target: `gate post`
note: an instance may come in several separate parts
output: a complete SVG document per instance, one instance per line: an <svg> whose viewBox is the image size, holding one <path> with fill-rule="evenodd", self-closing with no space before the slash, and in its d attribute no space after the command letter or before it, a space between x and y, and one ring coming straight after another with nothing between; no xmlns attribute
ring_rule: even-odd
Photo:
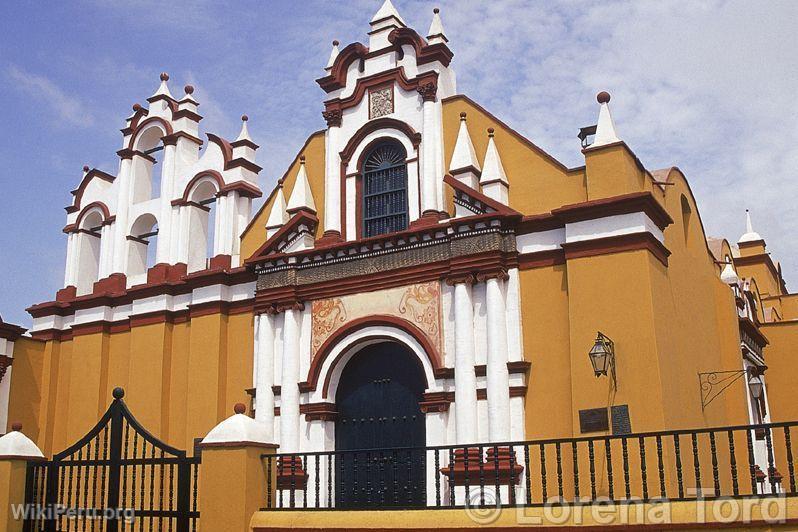
<svg viewBox="0 0 798 532"><path fill-rule="evenodd" d="M28 462L39 461L44 461L44 456L35 444L21 433L21 424L15 423L12 427L12 431L0 438L0 532L22 532L24 524L24 516L19 513L26 510L25 505L27 501L27 476Z"/></svg>
<svg viewBox="0 0 798 532"><path fill-rule="evenodd" d="M200 469L200 504L203 530L223 530L233 532L245 532L250 530L250 521L254 513L267 504L267 474L262 455L273 454L277 446L269 441L266 426L245 415L246 407L240 403L235 406L235 414L212 429L200 444L202 451L202 465Z"/></svg>

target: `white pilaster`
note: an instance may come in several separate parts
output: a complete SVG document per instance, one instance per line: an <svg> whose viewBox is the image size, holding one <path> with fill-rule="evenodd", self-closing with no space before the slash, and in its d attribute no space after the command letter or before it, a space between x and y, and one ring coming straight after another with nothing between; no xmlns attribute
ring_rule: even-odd
<svg viewBox="0 0 798 532"><path fill-rule="evenodd" d="M164 147L164 152L161 171L160 194L160 212L158 218L158 234L156 256L156 263L170 263L170 255L171 241L173 236L171 212L172 208L171 203L173 196L175 173L175 161L176 145L167 143ZM154 167L153 172L157 171Z"/></svg>
<svg viewBox="0 0 798 532"><path fill-rule="evenodd" d="M435 114L436 110L434 101L426 99L423 103L423 114L422 147L421 195L422 215L429 211L438 211L437 193L436 170L438 165L437 160L437 149L435 139Z"/></svg>
<svg viewBox="0 0 798 532"><path fill-rule="evenodd" d="M256 365L257 369L256 380L256 420L263 423L268 429L269 438L274 438L274 395L272 389L274 382L274 348L275 344L274 319L271 315L264 313L258 316Z"/></svg>
<svg viewBox="0 0 798 532"><path fill-rule="evenodd" d="M112 273L125 273L125 268L127 245L128 212L131 196L130 191L131 185L132 163L132 159L126 158L121 161L118 179L119 183L119 194L117 202L117 208L116 219L117 229L114 236Z"/></svg>
<svg viewBox="0 0 798 532"><path fill-rule="evenodd" d="M65 272L64 287L69 286L76 286L76 282L77 282L75 274L74 261L77 254L76 245L77 247L77 242L76 233L72 232L67 234L67 241L66 264Z"/></svg>
<svg viewBox="0 0 798 532"><path fill-rule="evenodd" d="M325 180L325 209L324 226L325 232L330 231L341 233L341 182L340 157L338 151L338 138L340 130L340 122L332 122L327 130L326 139L326 155L325 159L326 163Z"/></svg>
<svg viewBox="0 0 798 532"><path fill-rule="evenodd" d="M487 320L487 390L489 438L491 442L504 442L510 440L510 411L508 357L507 329L505 315L505 304L502 286L503 281L497 277L491 277L486 280Z"/></svg>
<svg viewBox="0 0 798 532"><path fill-rule="evenodd" d="M113 242L115 223L110 224L104 224L100 231L101 236L100 241L100 251L98 267L98 279L103 279L112 273L113 246Z"/></svg>
<svg viewBox="0 0 798 532"><path fill-rule="evenodd" d="M455 328L456 339L455 350L455 415L457 443L475 443L477 438L477 405L475 365L475 354L473 332L474 322L470 283L458 279L454 286Z"/></svg>
<svg viewBox="0 0 798 532"><path fill-rule="evenodd" d="M299 401L299 391L298 384L299 380L300 332L300 323L301 311L295 308L288 308L284 314L284 336L281 387L280 404L280 446L281 452L299 452L299 430L300 424Z"/></svg>

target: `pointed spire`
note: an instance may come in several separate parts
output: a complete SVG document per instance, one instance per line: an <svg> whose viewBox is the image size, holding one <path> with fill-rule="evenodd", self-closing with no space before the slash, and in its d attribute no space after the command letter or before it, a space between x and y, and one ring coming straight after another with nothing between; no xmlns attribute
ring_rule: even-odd
<svg viewBox="0 0 798 532"><path fill-rule="evenodd" d="M748 209L746 209L746 233L742 235L738 241L738 243L747 242L751 242L755 241L762 240L762 238L758 233L754 231L752 224L750 213Z"/></svg>
<svg viewBox="0 0 798 532"><path fill-rule="evenodd" d="M159 96L166 96L170 98L173 98L169 90L167 83L169 79L168 73L164 72L160 74L160 79L161 81L160 85L152 97Z"/></svg>
<svg viewBox="0 0 798 532"><path fill-rule="evenodd" d="M484 167L482 172L480 181L482 185L496 181L507 183L507 179L494 139L494 128L488 128L488 135L489 137L487 149L484 161Z"/></svg>
<svg viewBox="0 0 798 532"><path fill-rule="evenodd" d="M599 114L594 141L591 147L596 147L610 144L621 141L617 135L614 121L611 114L608 104L611 98L609 92L603 91L597 94L597 100L600 105Z"/></svg>
<svg viewBox="0 0 798 532"><path fill-rule="evenodd" d="M460 112L460 124L455 146L449 168L449 172L460 181L474 189L478 189L479 175L481 168L467 127L466 118L467 116L465 112Z"/></svg>
<svg viewBox="0 0 798 532"><path fill-rule="evenodd" d="M427 37L429 44L448 43L448 38L446 37L441 18L439 8L434 8L432 21L428 33Z"/></svg>
<svg viewBox="0 0 798 532"><path fill-rule="evenodd" d="M504 204L508 204L509 198L508 190L509 186L506 174L501 161L494 139L494 128L487 128L489 139L480 180L482 188L482 192L486 195Z"/></svg>
<svg viewBox="0 0 798 532"><path fill-rule="evenodd" d="M300 210L305 210L314 213L316 212L315 204L309 183L305 166L305 157L303 154L300 158L300 166L294 186L287 207L287 213L292 214Z"/></svg>
<svg viewBox="0 0 798 532"><path fill-rule="evenodd" d="M241 116L242 124L241 130L238 136L234 142L245 141L253 142L250 136L247 125L248 121L248 117L246 114Z"/></svg>
<svg viewBox="0 0 798 532"><path fill-rule="evenodd" d="M283 190L283 185L282 180L278 182L276 195L266 224L267 238L269 238L275 233L288 221L289 217L287 210L286 202Z"/></svg>
<svg viewBox="0 0 798 532"><path fill-rule="evenodd" d="M403 26L407 26L404 21L394 6L391 0L385 0L380 8L373 17L370 22L372 25L383 20L393 17Z"/></svg>
<svg viewBox="0 0 798 532"><path fill-rule="evenodd" d="M339 54L339 40L332 40L332 48L331 53L326 66L325 67L326 70L330 70L333 65L335 60Z"/></svg>

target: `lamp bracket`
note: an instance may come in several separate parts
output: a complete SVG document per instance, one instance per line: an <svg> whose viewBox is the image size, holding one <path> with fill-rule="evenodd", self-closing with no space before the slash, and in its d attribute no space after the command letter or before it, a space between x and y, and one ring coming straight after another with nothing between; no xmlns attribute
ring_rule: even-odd
<svg viewBox="0 0 798 532"><path fill-rule="evenodd" d="M743 376L751 372L747 369L741 370L720 371L708 372L699 372L698 375L701 394L701 401L702 411L716 398L720 395L735 382Z"/></svg>

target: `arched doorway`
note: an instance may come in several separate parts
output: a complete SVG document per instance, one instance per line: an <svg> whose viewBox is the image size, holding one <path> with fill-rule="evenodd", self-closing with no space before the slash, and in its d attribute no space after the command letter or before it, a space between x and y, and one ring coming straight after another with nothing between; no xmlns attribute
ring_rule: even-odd
<svg viewBox="0 0 798 532"><path fill-rule="evenodd" d="M423 370L419 362L409 349L398 343L386 341L364 347L349 361L343 370L336 394L336 403L338 411L335 434L337 458L336 506L355 508L370 507L407 507L424 505L425 453L422 449L426 442L425 420L419 406L426 385Z"/></svg>

